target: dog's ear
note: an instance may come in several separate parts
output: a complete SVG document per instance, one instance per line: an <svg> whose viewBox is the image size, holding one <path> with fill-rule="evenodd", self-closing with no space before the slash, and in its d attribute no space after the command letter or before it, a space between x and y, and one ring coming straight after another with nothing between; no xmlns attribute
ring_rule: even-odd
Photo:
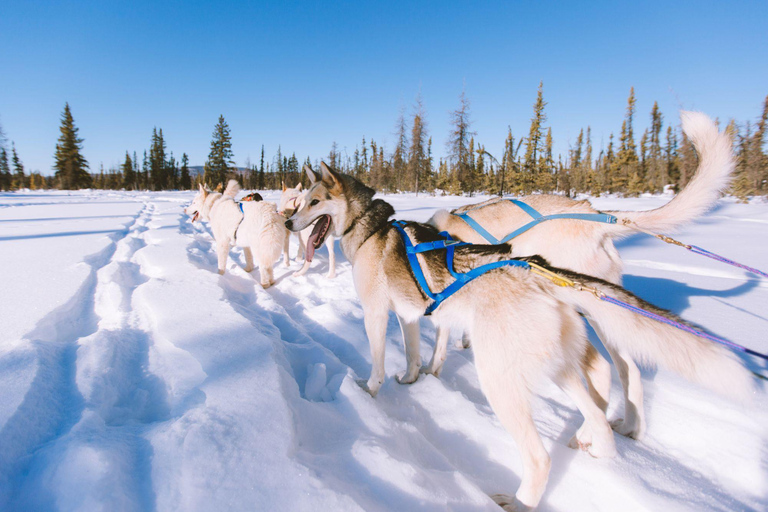
<svg viewBox="0 0 768 512"><path fill-rule="evenodd" d="M297 191L301 191L302 189L302 185L303 184L299 183L296 188Z"/></svg>
<svg viewBox="0 0 768 512"><path fill-rule="evenodd" d="M223 183L219 183L216 188L216 192L220 193L222 192L224 188Z"/></svg>
<svg viewBox="0 0 768 512"><path fill-rule="evenodd" d="M312 168L305 164L303 168L308 178L309 179L311 184L314 184L320 177Z"/></svg>
<svg viewBox="0 0 768 512"><path fill-rule="evenodd" d="M341 187L341 182L340 175L324 163L326 162L321 162L321 178L323 183L327 186L329 190L333 190Z"/></svg>

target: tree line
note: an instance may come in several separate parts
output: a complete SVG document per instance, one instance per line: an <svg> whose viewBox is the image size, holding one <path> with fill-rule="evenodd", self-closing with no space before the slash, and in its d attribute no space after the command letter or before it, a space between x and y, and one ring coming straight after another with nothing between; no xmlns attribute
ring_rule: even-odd
<svg viewBox="0 0 768 512"><path fill-rule="evenodd" d="M697 156L692 144L677 126L665 122L656 102L650 112L650 126L635 141L636 103L634 88L630 89L625 115L617 139L612 132L606 148L594 148L590 126L582 129L566 155L554 155L552 127L547 125L543 87L540 82L528 134L516 137L509 128L499 159L495 157L477 139L471 125L470 101L462 91L458 106L450 115L451 128L446 146L446 156L435 161L421 95L417 96L408 121L403 108L396 122L394 147L389 149L363 137L351 155L340 151L335 141L325 159L332 167L357 178L376 189L388 192L407 191L420 193L499 194L561 193L565 195L614 193L633 196L643 193L660 193L668 186L678 191L690 180L697 166ZM167 148L162 129L153 128L149 148L140 160L136 152L126 151L123 163L117 168L92 172L82 153L83 142L74 123L70 107L67 103L61 116L60 136L55 147L53 176L42 176L38 172L27 174L12 141L9 153L6 137L0 125L0 190L28 188L160 190L191 189L202 183L214 187L234 177L247 189L276 189L285 184L307 183L296 154L284 154L280 145L273 158L266 160L263 145L259 161L238 168L233 159L231 130L222 115L213 130L208 158L200 172L191 168L186 152L178 161ZM768 117L768 100L767 96L758 121L738 124L732 119L725 128L732 137L738 167L731 192L740 198L768 194L768 156L764 150ZM308 156L301 164L313 166Z"/></svg>

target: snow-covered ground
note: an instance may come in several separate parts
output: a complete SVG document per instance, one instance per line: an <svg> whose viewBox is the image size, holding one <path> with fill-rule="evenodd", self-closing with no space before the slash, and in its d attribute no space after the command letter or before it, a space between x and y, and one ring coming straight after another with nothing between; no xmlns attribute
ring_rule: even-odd
<svg viewBox="0 0 768 512"><path fill-rule="evenodd" d="M450 349L442 377L422 376L413 386L398 385L392 376L406 367L397 321L390 318L387 353L387 381L374 400L354 382L369 375L370 355L348 261L341 257L336 280L326 280L327 252L321 248L311 271L302 278L290 277L300 264L276 268L277 285L264 291L255 277L244 272L242 252L233 249L226 276L218 276L208 227L192 224L182 211L192 194L89 192L0 194L0 510L202 510L336 511L499 510L487 495L516 490L521 472L519 453L480 392L470 350ZM752 406L735 405L662 370L643 372L648 433L640 443L617 436L618 458L598 461L565 445L582 420L574 405L556 387L546 388L537 403L536 420L552 458L552 473L540 509L566 511L669 510L768 510L768 396L763 382ZM644 298L753 349L768 351L768 281L641 235L618 244L626 265L625 286ZM712 212L677 237L759 268L768 268L768 203L742 205L726 199ZM451 208L483 198L388 196L402 219L426 220L436 208ZM668 196L633 199L599 198L592 202L602 209L651 209L668 201ZM431 354L434 329L423 321L422 353ZM611 418L624 406L614 377ZM750 368L768 375L765 364L750 358Z"/></svg>

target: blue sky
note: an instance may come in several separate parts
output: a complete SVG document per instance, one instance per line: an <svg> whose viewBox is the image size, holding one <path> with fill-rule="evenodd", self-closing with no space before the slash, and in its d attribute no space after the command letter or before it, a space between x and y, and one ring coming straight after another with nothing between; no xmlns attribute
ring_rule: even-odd
<svg viewBox="0 0 768 512"><path fill-rule="evenodd" d="M557 2L553 1L459 2L145 2L0 0L0 123L28 169L50 174L63 104L69 101L92 169L119 165L126 150L141 152L148 147L153 127L162 128L169 148L178 157L187 152L193 165L204 163L217 117L223 113L232 130L235 159L241 166L247 157L257 162L262 143L269 159L281 144L284 153L295 152L300 160L326 156L334 140L351 154L364 135L390 148L400 107L408 114L420 89L436 156L444 155L450 110L456 108L463 86L468 94L476 137L491 153L500 155L508 125L516 136L526 135L539 80L543 82L548 126L552 126L556 152L566 152L581 128L591 124L595 146L607 144L608 134L620 130L630 86L635 86L638 103L636 138L645 129L654 99L658 101L667 123L676 121L679 108L700 110L720 119L755 120L768 93L768 2Z"/></svg>

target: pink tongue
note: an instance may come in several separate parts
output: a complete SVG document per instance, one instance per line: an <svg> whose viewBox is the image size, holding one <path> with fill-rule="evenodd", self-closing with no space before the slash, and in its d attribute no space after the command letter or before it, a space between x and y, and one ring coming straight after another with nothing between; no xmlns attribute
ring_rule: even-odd
<svg viewBox="0 0 768 512"><path fill-rule="evenodd" d="M318 221L308 239L305 254L305 261L311 262L317 245L321 237L327 230L326 223L329 222L326 216L322 216Z"/></svg>
<svg viewBox="0 0 768 512"><path fill-rule="evenodd" d="M308 239L306 248L305 253L305 261L310 262L312 261L315 250L315 243L319 237L319 233L313 232Z"/></svg>

